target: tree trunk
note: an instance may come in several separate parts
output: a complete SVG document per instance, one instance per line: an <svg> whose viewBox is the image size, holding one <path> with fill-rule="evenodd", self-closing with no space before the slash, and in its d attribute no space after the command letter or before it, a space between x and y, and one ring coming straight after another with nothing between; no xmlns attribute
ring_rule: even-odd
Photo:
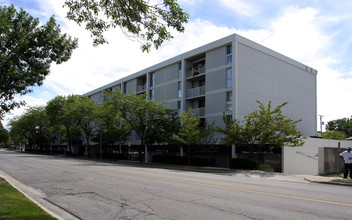
<svg viewBox="0 0 352 220"><path fill-rule="evenodd" d="M139 147L139 162L142 163L143 161L142 154L143 146L143 142L141 142L141 145Z"/></svg>
<svg viewBox="0 0 352 220"><path fill-rule="evenodd" d="M140 136L141 140L141 143L139 149L139 162L142 163L143 162L142 155L143 145L144 147L143 135Z"/></svg>
<svg viewBox="0 0 352 220"><path fill-rule="evenodd" d="M190 146L188 143L187 147L188 145L188 166L190 166L191 165L190 160Z"/></svg>
<svg viewBox="0 0 352 220"><path fill-rule="evenodd" d="M90 140L89 136L86 136L86 144L87 156L90 157L90 151L89 146L90 148L89 142L89 138Z"/></svg>

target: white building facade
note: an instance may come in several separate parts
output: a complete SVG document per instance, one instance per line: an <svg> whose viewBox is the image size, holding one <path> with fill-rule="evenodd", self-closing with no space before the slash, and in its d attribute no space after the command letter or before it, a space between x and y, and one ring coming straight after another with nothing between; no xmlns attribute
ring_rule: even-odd
<svg viewBox="0 0 352 220"><path fill-rule="evenodd" d="M298 125L298 129L306 136L316 136L317 114L316 79L317 75L316 70L236 34L229 36L177 56L84 94L99 103L104 101L102 94L105 89L119 89L124 92L132 91L137 94L147 92L153 100L166 102L165 107L176 109L180 112L185 111L191 108L198 117L210 123L214 122L218 126L223 126L222 117L224 111L228 117L240 119L258 108L257 100L266 105L270 100L274 107L288 101L282 112L293 120L303 119Z"/></svg>

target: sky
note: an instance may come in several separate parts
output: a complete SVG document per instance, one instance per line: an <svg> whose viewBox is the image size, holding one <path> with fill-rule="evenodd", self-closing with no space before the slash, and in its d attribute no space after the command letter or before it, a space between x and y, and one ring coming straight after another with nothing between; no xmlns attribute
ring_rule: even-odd
<svg viewBox="0 0 352 220"><path fill-rule="evenodd" d="M46 105L48 101L59 95L83 94L133 73L190 50L235 33L254 41L317 70L317 108L318 124L321 116L324 122L352 116L352 99L347 98L352 94L352 1L340 0L178 0L181 6L190 16L190 20L185 26L184 34L172 31L174 38L166 42L157 50L153 50L149 53L143 53L138 42L132 40L124 35L119 28L111 31L106 34L109 44L94 47L89 32L66 18L67 9L62 7L65 0L0 0L1 5L14 5L18 8L22 8L34 17L38 17L42 23L46 23L51 15L55 15L56 20L61 26L62 32L79 39L79 48L74 51L70 60L60 65L52 64L50 75L46 77L41 87L35 87L33 93L23 96L17 96L16 100L25 100L28 106ZM20 108L5 116L5 126L9 119L22 114L25 108Z"/></svg>

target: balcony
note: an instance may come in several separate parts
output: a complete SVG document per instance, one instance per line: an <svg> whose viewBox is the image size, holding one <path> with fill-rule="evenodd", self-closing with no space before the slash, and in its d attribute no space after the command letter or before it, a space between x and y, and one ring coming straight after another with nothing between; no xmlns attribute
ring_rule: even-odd
<svg viewBox="0 0 352 220"><path fill-rule="evenodd" d="M146 91L146 85L145 84L143 85L137 85L137 93L141 93Z"/></svg>
<svg viewBox="0 0 352 220"><path fill-rule="evenodd" d="M199 76L205 74L205 70L206 70L204 65L202 66L201 66L194 68L187 69L186 76L186 78L191 78Z"/></svg>
<svg viewBox="0 0 352 220"><path fill-rule="evenodd" d="M200 86L202 87L190 88L192 89L187 89L186 94L186 98L190 98L200 96L205 95L205 86Z"/></svg>
<svg viewBox="0 0 352 220"><path fill-rule="evenodd" d="M203 108L198 108L192 109L192 113L196 115L196 117L201 117L205 116L205 107L201 107Z"/></svg>
<svg viewBox="0 0 352 220"><path fill-rule="evenodd" d="M226 107L225 110L226 112L231 111L232 111L232 103L226 103Z"/></svg>

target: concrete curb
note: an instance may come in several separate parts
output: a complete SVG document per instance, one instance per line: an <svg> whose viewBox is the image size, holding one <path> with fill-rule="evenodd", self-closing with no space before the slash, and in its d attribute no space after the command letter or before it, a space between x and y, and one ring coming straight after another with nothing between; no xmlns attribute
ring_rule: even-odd
<svg viewBox="0 0 352 220"><path fill-rule="evenodd" d="M0 171L0 177L4 178L9 184L15 188L25 196L41 208L46 212L52 216L60 220L75 220L79 219L79 218L58 206L46 200L45 196L46 195L41 192L31 187L27 186L10 176L6 173L1 170Z"/></svg>
<svg viewBox="0 0 352 220"><path fill-rule="evenodd" d="M314 183L327 184L332 185L336 185L347 186L352 187L352 184L351 184L336 182L325 181L313 180L310 179L305 177L304 179L307 181Z"/></svg>

